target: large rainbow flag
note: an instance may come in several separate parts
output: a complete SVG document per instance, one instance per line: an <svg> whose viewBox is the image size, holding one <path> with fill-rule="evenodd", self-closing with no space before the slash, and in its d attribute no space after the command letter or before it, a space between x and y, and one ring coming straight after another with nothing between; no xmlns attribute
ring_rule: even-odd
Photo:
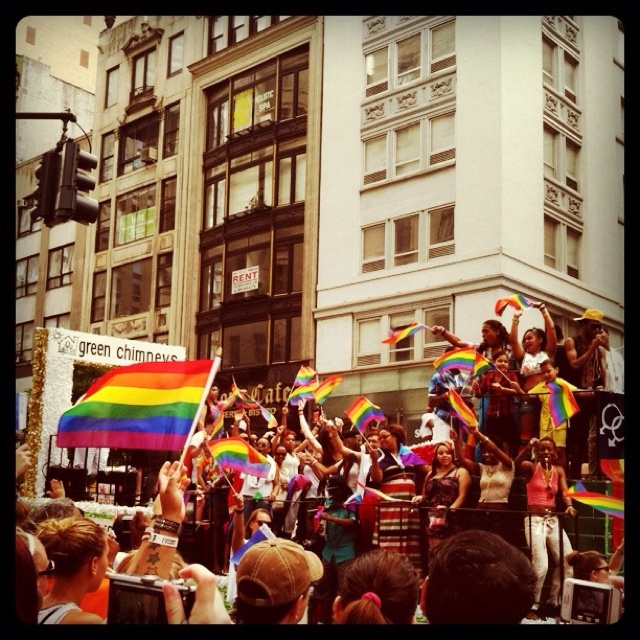
<svg viewBox="0 0 640 640"><path fill-rule="evenodd" d="M475 346L459 348L447 351L433 361L433 367L441 374L452 369L457 369L460 371L474 371L477 360Z"/></svg>
<svg viewBox="0 0 640 640"><path fill-rule="evenodd" d="M516 294L511 296L501 298L496 301L495 306L495 312L500 317L508 305L516 309L524 309L532 306L532 301L521 294Z"/></svg>
<svg viewBox="0 0 640 640"><path fill-rule="evenodd" d="M619 498L600 493L586 491L580 480L563 494L574 500L576 500L593 508L613 517L624 519L624 500Z"/></svg>
<svg viewBox="0 0 640 640"><path fill-rule="evenodd" d="M388 336L382 340L382 343L391 344L395 344L404 339L426 328L425 324L414 322L400 329L390 331Z"/></svg>
<svg viewBox="0 0 640 640"><path fill-rule="evenodd" d="M370 422L375 421L382 422L386 417L379 407L373 404L365 396L359 396L354 401L344 412L349 417L353 424L361 434L365 433L366 429Z"/></svg>
<svg viewBox="0 0 640 640"><path fill-rule="evenodd" d="M567 385L566 381L557 379L546 383L546 387L549 389L550 395L549 409L553 424L557 427L577 413L580 409L578 404L571 390Z"/></svg>
<svg viewBox="0 0 640 640"><path fill-rule="evenodd" d="M220 468L230 468L250 475L264 478L268 476L271 466L269 460L246 442L243 438L236 436L237 437L224 438L207 442L214 459Z"/></svg>
<svg viewBox="0 0 640 640"><path fill-rule="evenodd" d="M60 417L56 443L58 447L104 447L130 449L171 450L176 451L182 449L207 395L215 374L212 360L197 360L193 361L149 362L116 367L93 382L83 397Z"/></svg>

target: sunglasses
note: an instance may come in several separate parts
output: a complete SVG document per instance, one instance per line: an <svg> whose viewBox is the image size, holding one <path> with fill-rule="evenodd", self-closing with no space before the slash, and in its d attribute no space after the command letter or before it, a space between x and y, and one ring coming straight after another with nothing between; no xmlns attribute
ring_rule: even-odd
<svg viewBox="0 0 640 640"><path fill-rule="evenodd" d="M598 571L607 571L608 574L610 572L610 568L609 565L605 565L605 566L600 567L595 570Z"/></svg>
<svg viewBox="0 0 640 640"><path fill-rule="evenodd" d="M49 559L48 563L46 568L38 572L37 576L45 576L50 574L54 572L55 568L55 564L53 560Z"/></svg>

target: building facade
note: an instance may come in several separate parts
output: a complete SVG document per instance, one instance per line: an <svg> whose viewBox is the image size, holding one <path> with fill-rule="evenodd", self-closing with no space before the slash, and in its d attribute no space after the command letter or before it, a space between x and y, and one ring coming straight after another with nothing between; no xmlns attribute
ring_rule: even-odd
<svg viewBox="0 0 640 640"><path fill-rule="evenodd" d="M224 394L234 381L274 412L282 407L301 364L310 364L321 377L339 373L345 379L325 403L327 413L339 416L355 397L362 394L407 428L411 442L425 408L433 361L446 346L427 329L391 346L381 343L388 332L414 322L443 325L466 341L479 342L481 321L493 316L496 299L516 292L545 302L566 335L573 335L572 319L589 306L603 310L614 348L623 343L623 247L624 67L623 26L613 17L548 16L136 16L100 33L93 148L99 159L95 197L101 205L98 221L87 229L84 271L73 281L82 291L73 330L185 346L189 358L209 358L222 345L223 361L219 379ZM523 316L523 330L539 321L532 310Z"/></svg>

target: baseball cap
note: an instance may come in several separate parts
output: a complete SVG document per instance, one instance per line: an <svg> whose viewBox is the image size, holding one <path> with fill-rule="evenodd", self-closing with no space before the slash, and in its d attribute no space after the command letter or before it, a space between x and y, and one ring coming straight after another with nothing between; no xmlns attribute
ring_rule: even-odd
<svg viewBox="0 0 640 640"><path fill-rule="evenodd" d="M311 583L320 579L323 574L322 562L316 554L306 550L300 545L290 540L277 538L257 543L248 549L241 558L236 570L237 597L248 604L256 606L274 606L293 601L305 592Z"/></svg>
<svg viewBox="0 0 640 640"><path fill-rule="evenodd" d="M600 322L604 319L604 314L599 309L590 308L585 310L585 311L581 317L574 318L574 321L578 322L583 321L595 321Z"/></svg>

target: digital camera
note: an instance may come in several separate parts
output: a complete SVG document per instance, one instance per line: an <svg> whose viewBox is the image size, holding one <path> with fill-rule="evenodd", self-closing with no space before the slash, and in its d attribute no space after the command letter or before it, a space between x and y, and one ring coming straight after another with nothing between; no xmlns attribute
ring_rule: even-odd
<svg viewBox="0 0 640 640"><path fill-rule="evenodd" d="M622 594L620 590L610 584L606 584L572 578L567 578L564 583L561 612L561 618L565 621L575 624L589 623L594 624L605 624L617 622L620 618L622 607Z"/></svg>
<svg viewBox="0 0 640 640"><path fill-rule="evenodd" d="M163 582L170 582L175 585L181 595L186 616L189 617L195 598L195 586L188 585L181 579L166 581L154 575L144 575L115 574L110 576L107 624L167 624L167 618L162 587Z"/></svg>

